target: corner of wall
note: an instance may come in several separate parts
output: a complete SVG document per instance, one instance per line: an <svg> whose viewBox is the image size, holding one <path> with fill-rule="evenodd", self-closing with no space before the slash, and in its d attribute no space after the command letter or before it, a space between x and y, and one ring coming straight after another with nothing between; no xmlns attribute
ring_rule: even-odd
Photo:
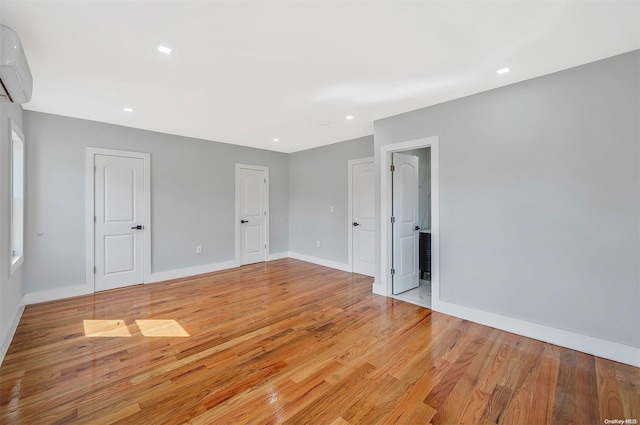
<svg viewBox="0 0 640 425"><path fill-rule="evenodd" d="M372 285L372 292L377 295L386 296L383 286L375 281L374 281Z"/></svg>
<svg viewBox="0 0 640 425"><path fill-rule="evenodd" d="M26 304L21 303L18 307L13 317L12 321L7 330L5 334L0 341L0 367L2 364L4 359L13 338L15 334L24 310Z"/></svg>

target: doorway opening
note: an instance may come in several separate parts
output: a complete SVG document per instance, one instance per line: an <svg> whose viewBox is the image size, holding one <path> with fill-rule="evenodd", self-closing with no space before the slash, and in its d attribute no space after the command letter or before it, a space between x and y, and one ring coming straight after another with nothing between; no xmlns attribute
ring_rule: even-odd
<svg viewBox="0 0 640 425"><path fill-rule="evenodd" d="M381 206L381 280L387 296L430 308L436 307L439 299L438 168L438 137L431 137L423 139L383 146L381 150Z"/></svg>

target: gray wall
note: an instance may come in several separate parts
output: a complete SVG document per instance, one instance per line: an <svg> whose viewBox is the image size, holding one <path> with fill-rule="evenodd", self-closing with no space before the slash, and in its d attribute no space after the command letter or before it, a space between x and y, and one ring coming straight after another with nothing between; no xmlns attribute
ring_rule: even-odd
<svg viewBox="0 0 640 425"><path fill-rule="evenodd" d="M347 230L348 208L348 160L369 157L373 157L373 135L290 154L289 173L290 219L289 242L289 251L342 263L348 263L348 235ZM318 239L321 243L320 247L315 246ZM330 206L334 206L334 212L330 213Z"/></svg>
<svg viewBox="0 0 640 425"><path fill-rule="evenodd" d="M11 215L10 203L11 195L11 174L10 167L11 137L9 120L12 119L20 129L24 130L23 125L23 111L21 106L0 101L0 342L3 342L8 335L11 324L22 301L23 291L23 271L25 263L11 275L10 270L11 257L10 253ZM31 148L28 140L25 140L25 150L30 152Z"/></svg>
<svg viewBox="0 0 640 425"><path fill-rule="evenodd" d="M269 166L270 173L270 253L288 251L288 181L289 175L287 154L158 133L84 120L33 112L25 112L26 135L29 145L27 160L28 183L27 188L26 250L24 283L26 293L84 284L85 256L85 147L95 147L145 152L151 153L152 257L152 273L233 260L235 255L234 211L235 207L235 163ZM196 245L202 245L204 252L196 255Z"/></svg>
<svg viewBox="0 0 640 425"><path fill-rule="evenodd" d="M461 99L377 121L374 126L376 153L382 145L432 136L440 136L440 244L441 298L445 301L625 344L640 348L640 225L640 50L630 53Z"/></svg>

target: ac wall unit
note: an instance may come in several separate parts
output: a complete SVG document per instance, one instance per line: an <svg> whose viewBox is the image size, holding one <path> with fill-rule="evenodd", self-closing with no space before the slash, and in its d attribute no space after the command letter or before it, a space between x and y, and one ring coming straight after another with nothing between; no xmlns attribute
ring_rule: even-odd
<svg viewBox="0 0 640 425"><path fill-rule="evenodd" d="M20 104L28 102L31 98L32 92L33 80L21 42L16 32L7 26L0 24L0 100L7 101Z"/></svg>

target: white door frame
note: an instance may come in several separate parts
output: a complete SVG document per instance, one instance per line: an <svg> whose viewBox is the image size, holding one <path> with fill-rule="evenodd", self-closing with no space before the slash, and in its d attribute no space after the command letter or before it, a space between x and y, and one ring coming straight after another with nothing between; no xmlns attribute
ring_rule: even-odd
<svg viewBox="0 0 640 425"><path fill-rule="evenodd" d="M353 272L353 210L352 203L353 205L352 177L354 164L374 163L375 159L374 157L368 157L366 158L348 160L348 218L347 222L348 236L348 260L347 269Z"/></svg>
<svg viewBox="0 0 640 425"><path fill-rule="evenodd" d="M392 178L390 169L392 153L415 149L431 147L431 223L432 261L431 278L432 300L431 310L440 311L439 248L439 142L438 136L424 138L381 146L380 164L381 186L381 230L380 273L381 285L386 296L396 298L392 293L390 268L392 252L391 235L392 237L390 218L392 212L390 198L392 191Z"/></svg>
<svg viewBox="0 0 640 425"><path fill-rule="evenodd" d="M145 211L145 229L143 236L144 240L143 271L143 283L145 283L151 278L151 224L150 183L151 179L150 166L150 154L137 152L99 148L87 147L85 157L85 174L86 178L85 199L85 256L86 260L85 269L85 277L86 293L95 293L95 225L94 221L95 213L95 155L103 155L127 157L142 159L144 170L143 179Z"/></svg>
<svg viewBox="0 0 640 425"><path fill-rule="evenodd" d="M240 266L241 261L240 236L240 195L240 181L239 177L241 168L245 169L260 170L265 172L266 181L265 208L266 212L265 225L265 243L266 245L264 261L268 261L270 249L269 234L269 223L270 219L269 202L269 188L270 184L269 173L269 167L243 164L236 163L235 168L235 262L237 266Z"/></svg>

